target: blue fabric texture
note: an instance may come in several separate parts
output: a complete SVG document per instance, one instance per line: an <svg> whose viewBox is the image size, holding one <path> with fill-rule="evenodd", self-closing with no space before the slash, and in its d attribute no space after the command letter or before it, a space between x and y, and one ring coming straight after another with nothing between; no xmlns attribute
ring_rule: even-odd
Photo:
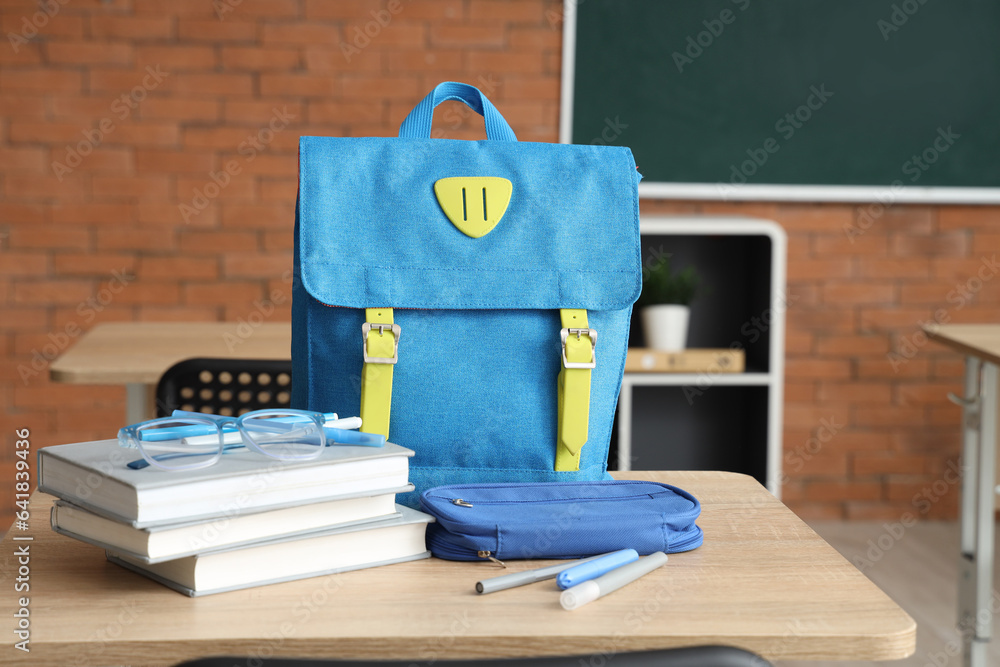
<svg viewBox="0 0 1000 667"><path fill-rule="evenodd" d="M293 293L293 406L350 415L359 413L364 307L392 307L401 331L394 374L389 440L415 450L410 477L418 490L399 501L416 507L418 491L446 483L606 480L608 444L624 367L631 308L641 288L637 186L639 178L628 148L517 142L495 122L487 124L489 141L428 139L432 108L443 99L460 99L508 124L473 86L442 83L404 122L407 138L301 138L299 196L296 217ZM588 443L583 447L579 472L555 472L558 373L561 367L559 308L585 308L598 337L592 383ZM433 192L435 180L456 176L495 176L510 179L514 190L505 215L491 232L478 239L467 237L447 219Z"/></svg>
<svg viewBox="0 0 1000 667"><path fill-rule="evenodd" d="M452 560L482 560L481 551L500 559L580 558L631 548L643 556L658 551L673 553L691 550L703 544L703 533L695 522L700 514L700 505L696 498L679 488L659 483L627 480L580 483L448 485L427 490L421 494L420 509L436 517L437 521L427 527L427 546L436 557Z"/></svg>

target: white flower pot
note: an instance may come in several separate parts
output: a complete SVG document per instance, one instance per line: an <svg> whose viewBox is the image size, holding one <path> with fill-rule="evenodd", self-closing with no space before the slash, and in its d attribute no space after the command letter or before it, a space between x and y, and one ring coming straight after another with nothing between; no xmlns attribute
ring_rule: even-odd
<svg viewBox="0 0 1000 667"><path fill-rule="evenodd" d="M661 304L642 308L641 314L647 347L664 351L683 351L686 347L690 310L688 306L673 304Z"/></svg>

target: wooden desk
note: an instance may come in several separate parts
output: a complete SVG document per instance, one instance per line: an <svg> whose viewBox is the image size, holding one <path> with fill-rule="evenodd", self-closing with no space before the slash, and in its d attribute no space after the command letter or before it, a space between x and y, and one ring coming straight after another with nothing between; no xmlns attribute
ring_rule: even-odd
<svg viewBox="0 0 1000 667"><path fill-rule="evenodd" d="M751 477L720 472L627 472L615 476L669 482L691 491L703 503L704 546L691 552L671 556L668 565L624 589L571 613L561 609L553 581L482 596L473 591L475 581L502 572L490 563L458 563L433 559L191 599L105 561L102 550L53 533L47 525L51 496L35 493L29 531L12 530L1 545L4 562L0 616L12 625L18 594L13 593L18 564L12 555L20 544L30 544L30 656L13 648L11 630L0 650L0 664L119 664L172 665L184 659L213 654L389 658L421 660L467 657L602 653L713 643L738 645L774 659L889 660L906 657L915 651L915 623L905 612ZM537 562L510 562L511 571L539 566ZM32 542L14 542L14 537L33 536Z"/></svg>
<svg viewBox="0 0 1000 667"><path fill-rule="evenodd" d="M951 398L963 408L962 486L960 519L959 616L958 623L963 633L966 667L986 667L988 663L988 645L991 640L994 608L992 583L993 551L995 527L994 515L997 472L998 399L1000 386L1000 325L928 325L923 328L932 339L965 355L965 396Z"/></svg>
<svg viewBox="0 0 1000 667"><path fill-rule="evenodd" d="M162 373L180 360L197 357L265 359L290 359L291 329L289 323L262 323L258 325L233 323L151 323L125 322L98 325L84 334L76 344L52 363L49 370L50 378L57 383L125 385L127 390L126 423L136 423L152 417L152 393Z"/></svg>

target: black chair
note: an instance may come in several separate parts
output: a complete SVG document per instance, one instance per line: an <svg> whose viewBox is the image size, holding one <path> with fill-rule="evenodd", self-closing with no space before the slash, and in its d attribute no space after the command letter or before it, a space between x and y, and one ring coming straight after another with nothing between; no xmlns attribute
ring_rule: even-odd
<svg viewBox="0 0 1000 667"><path fill-rule="evenodd" d="M182 361L166 370L159 381L156 390L157 417L169 416L175 409L231 416L236 416L252 410L290 407L291 389L291 360L278 360L196 358Z"/></svg>
<svg viewBox="0 0 1000 667"><path fill-rule="evenodd" d="M175 667L414 667L433 664L437 667L579 667L583 665L614 667L772 667L770 662L757 655L739 648L723 646L702 646L624 653L609 655L604 654L551 657L498 659L442 660L429 661L399 660L369 661L365 660L323 660L286 658L210 657L181 663Z"/></svg>

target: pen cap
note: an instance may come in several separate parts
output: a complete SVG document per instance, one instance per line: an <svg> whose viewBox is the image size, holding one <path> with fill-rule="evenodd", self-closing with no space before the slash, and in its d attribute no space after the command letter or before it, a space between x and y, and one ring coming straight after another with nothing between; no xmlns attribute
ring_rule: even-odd
<svg viewBox="0 0 1000 667"><path fill-rule="evenodd" d="M601 596L601 591L599 587L593 580L586 581L578 585L563 591L560 597L560 604L566 610L573 610L590 602L597 599Z"/></svg>
<svg viewBox="0 0 1000 667"><path fill-rule="evenodd" d="M597 585L603 596L628 584L662 566L668 561L668 556L662 552L656 552L645 557L611 571L592 581Z"/></svg>
<svg viewBox="0 0 1000 667"><path fill-rule="evenodd" d="M594 560L576 565L560 572L556 579L558 587L563 590L600 576L623 565L637 560L639 556L635 549L625 549L606 554Z"/></svg>

